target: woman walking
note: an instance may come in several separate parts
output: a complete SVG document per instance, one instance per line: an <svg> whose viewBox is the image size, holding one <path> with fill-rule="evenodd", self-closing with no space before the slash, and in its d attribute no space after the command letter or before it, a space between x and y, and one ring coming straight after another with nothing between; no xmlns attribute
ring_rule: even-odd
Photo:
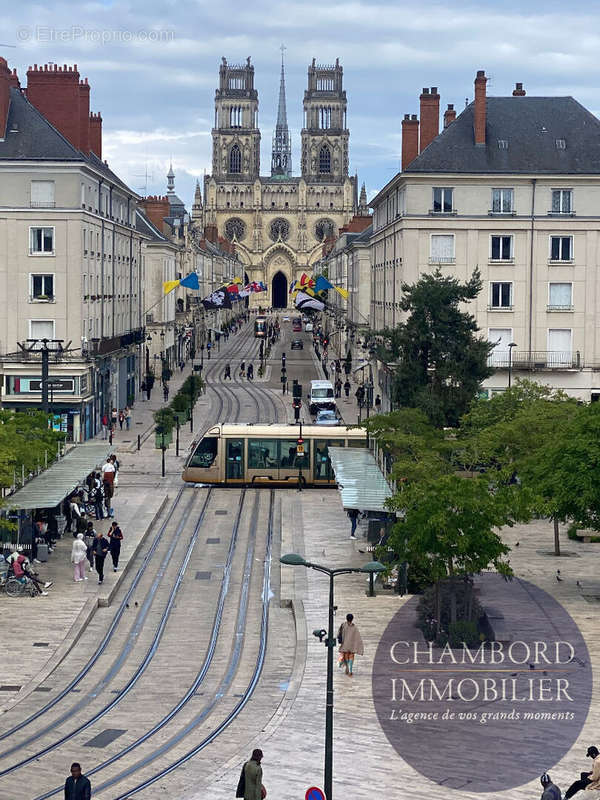
<svg viewBox="0 0 600 800"><path fill-rule="evenodd" d="M123 538L122 531L115 520L111 525L111 527L107 535L109 540L109 548L113 564L113 571L117 572L121 546Z"/></svg>
<svg viewBox="0 0 600 800"><path fill-rule="evenodd" d="M74 571L74 581L79 582L83 580L87 580L85 573L85 566L87 558L87 547L84 541L84 537L82 533L79 533L74 541L72 546L71 561L73 563Z"/></svg>
<svg viewBox="0 0 600 800"><path fill-rule="evenodd" d="M96 532L93 526L93 522L87 522L87 527L84 536L84 543L86 546L86 556L90 566L89 567L90 571L92 571L94 567L94 550L93 548L96 535Z"/></svg>
<svg viewBox="0 0 600 800"><path fill-rule="evenodd" d="M347 614L346 621L340 627L338 633L338 641L340 645L339 651L341 655L339 663L339 667L345 666L345 671L346 675L353 676L353 664L355 655L364 655L364 649L362 639L359 630L353 622L353 614Z"/></svg>
<svg viewBox="0 0 600 800"><path fill-rule="evenodd" d="M124 409L120 409L118 413L118 420L121 432L123 428L123 424L125 420L125 416L123 410Z"/></svg>

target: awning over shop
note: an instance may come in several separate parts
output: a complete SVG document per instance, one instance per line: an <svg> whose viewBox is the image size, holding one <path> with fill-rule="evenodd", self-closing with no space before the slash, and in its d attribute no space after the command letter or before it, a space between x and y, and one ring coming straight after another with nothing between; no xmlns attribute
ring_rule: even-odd
<svg viewBox="0 0 600 800"><path fill-rule="evenodd" d="M328 446L328 452L341 495L344 508L353 508L365 511L388 511L384 505L384 501L393 493L372 454L368 449L360 448L347 448Z"/></svg>
<svg viewBox="0 0 600 800"><path fill-rule="evenodd" d="M101 466L111 451L108 442L76 445L63 457L12 495L5 498L6 509L25 510L39 508L51 508L56 506L74 489L84 481L88 474Z"/></svg>

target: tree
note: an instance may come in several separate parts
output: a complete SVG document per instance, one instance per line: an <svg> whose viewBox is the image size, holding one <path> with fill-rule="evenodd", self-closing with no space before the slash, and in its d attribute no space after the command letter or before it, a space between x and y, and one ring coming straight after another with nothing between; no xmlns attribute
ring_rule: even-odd
<svg viewBox="0 0 600 800"><path fill-rule="evenodd" d="M24 411L0 410L0 487L7 488L13 485L15 474L18 478L22 471L27 475L34 473L37 469L53 462L57 453L57 443L65 438L64 433L55 432L49 428L47 415L40 411Z"/></svg>
<svg viewBox="0 0 600 800"><path fill-rule="evenodd" d="M493 372L487 363L493 345L477 335L478 329L474 316L460 309L460 304L474 300L482 289L482 283L477 269L465 284L450 276L443 276L438 269L433 275L426 274L414 285L402 284L403 299L400 304L402 311L409 312L408 319L392 330L382 332L385 345L379 349L379 357L386 362L397 362L393 388L393 399L398 406L422 409L437 427L456 426L476 396L482 381Z"/></svg>
<svg viewBox="0 0 600 800"><path fill-rule="evenodd" d="M501 574L508 577L513 573L506 556L510 548L503 543L497 530L504 526L528 519L528 508L517 486L490 486L489 478L481 476L472 479L450 474L412 484L395 495L390 505L402 512L402 518L394 527L388 543L403 560L422 569L427 562L436 591L436 635L439 634L440 608L440 583L448 578L465 577L492 566ZM451 603L451 623L456 622L456 602Z"/></svg>

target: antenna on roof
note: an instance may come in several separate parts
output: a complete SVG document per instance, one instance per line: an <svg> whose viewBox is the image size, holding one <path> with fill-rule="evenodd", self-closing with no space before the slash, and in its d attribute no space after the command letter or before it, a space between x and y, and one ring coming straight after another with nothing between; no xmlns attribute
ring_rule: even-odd
<svg viewBox="0 0 600 800"><path fill-rule="evenodd" d="M140 192L143 192L143 196L147 196L148 190L148 180L149 178L152 182L154 179L153 173L148 173L148 166L146 161L145 168L145 172L142 174L137 174L133 177L140 178L144 178L144 185L137 187Z"/></svg>
<svg viewBox="0 0 600 800"><path fill-rule="evenodd" d="M467 96L465 99L465 109L469 104L469 99Z"/></svg>

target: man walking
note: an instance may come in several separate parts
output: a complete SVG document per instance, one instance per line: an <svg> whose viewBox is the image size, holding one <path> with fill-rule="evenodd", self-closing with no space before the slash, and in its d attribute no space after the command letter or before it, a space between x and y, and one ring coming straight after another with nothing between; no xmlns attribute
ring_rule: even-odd
<svg viewBox="0 0 600 800"><path fill-rule="evenodd" d="M593 789L600 788L600 752L596 746L589 746L585 755L593 759L593 764L592 771L580 773L580 779L574 782L567 790L564 797L568 800L572 797L579 791L588 788ZM596 782L597 786L590 786L591 782Z"/></svg>
<svg viewBox="0 0 600 800"><path fill-rule="evenodd" d="M98 531L94 540L93 547L93 551L95 563L95 567L98 575L98 585L102 584L104 579L104 566L105 558L110 546L108 540L103 535L101 531Z"/></svg>
<svg viewBox="0 0 600 800"><path fill-rule="evenodd" d="M357 527L359 514L359 510L351 508L347 510L347 514L350 519L351 523L351 532L350 539L356 539L355 532Z"/></svg>
<svg viewBox="0 0 600 800"><path fill-rule="evenodd" d="M113 564L113 571L117 572L121 545L123 539L123 535L121 530L116 521L111 523L111 527L108 533L110 552Z"/></svg>
<svg viewBox="0 0 600 800"><path fill-rule="evenodd" d="M348 398L351 387L351 383L347 378L344 384L344 390L346 398Z"/></svg>
<svg viewBox="0 0 600 800"><path fill-rule="evenodd" d="M224 378L224 380L228 380L227 379L231 380L231 367L229 363L227 363L225 367Z"/></svg>
<svg viewBox="0 0 600 800"><path fill-rule="evenodd" d="M71 775L66 779L65 783L64 792L65 800L90 800L91 796L91 785L89 779L83 775L80 764L75 761L71 766Z"/></svg>
<svg viewBox="0 0 600 800"><path fill-rule="evenodd" d="M353 677L353 663L356 654L361 655L365 654L362 639L359 631L357 627L353 622L353 616L351 613L346 615L346 621L340 627L338 633L338 641L340 645L339 651L341 655L339 663L340 668L345 665L345 674Z"/></svg>
<svg viewBox="0 0 600 800"><path fill-rule="evenodd" d="M261 761L264 753L259 749L253 750L251 759L245 764L244 769L245 784L244 789L244 800L262 800L266 795L266 791L263 795L262 778L262 770Z"/></svg>

